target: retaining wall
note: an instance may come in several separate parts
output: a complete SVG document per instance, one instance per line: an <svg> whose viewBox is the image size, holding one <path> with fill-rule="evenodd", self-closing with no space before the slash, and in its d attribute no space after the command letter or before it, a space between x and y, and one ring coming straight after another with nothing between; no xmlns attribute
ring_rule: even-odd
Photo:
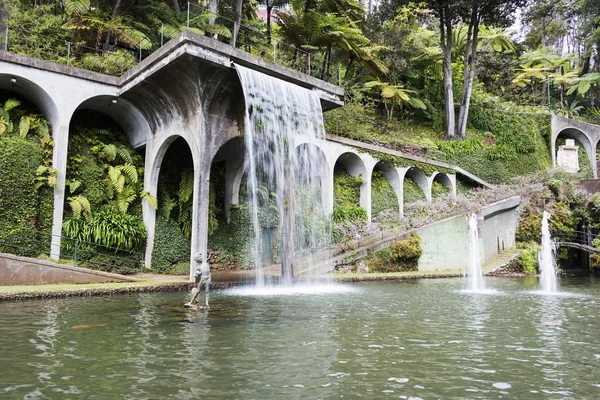
<svg viewBox="0 0 600 400"><path fill-rule="evenodd" d="M121 275L109 273L54 263L49 261L32 259L8 254L0 253L0 285L18 285L41 284L74 283L89 283L137 281L138 279Z"/></svg>

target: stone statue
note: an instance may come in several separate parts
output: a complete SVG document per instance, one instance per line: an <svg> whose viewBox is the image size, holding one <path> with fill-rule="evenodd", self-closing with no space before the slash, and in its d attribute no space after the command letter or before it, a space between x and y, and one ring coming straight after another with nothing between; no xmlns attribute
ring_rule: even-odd
<svg viewBox="0 0 600 400"><path fill-rule="evenodd" d="M205 287L205 302L207 309L209 306L209 290L211 279L210 267L207 260L206 261L201 253L197 253L194 257L194 261L196 262L197 266L194 276L197 287L192 290L192 294L193 296L190 302L185 304L186 307L191 307L196 300L200 293L201 287L204 283Z"/></svg>

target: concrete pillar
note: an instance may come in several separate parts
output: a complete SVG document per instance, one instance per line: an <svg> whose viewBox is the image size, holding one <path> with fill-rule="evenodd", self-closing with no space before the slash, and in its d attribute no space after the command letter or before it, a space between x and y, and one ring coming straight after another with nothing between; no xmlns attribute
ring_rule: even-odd
<svg viewBox="0 0 600 400"><path fill-rule="evenodd" d="M194 187L192 211L191 255L190 260L190 280L193 280L193 274L195 269L194 254L201 253L206 257L207 253L208 241L209 202L210 174L211 160L209 156L203 160L199 160L200 156L194 155L194 150L192 147L192 154L194 158Z"/></svg>
<svg viewBox="0 0 600 400"><path fill-rule="evenodd" d="M333 209L333 175L330 171L330 168L326 168L326 173L320 177L320 182L322 198L322 204L324 212L326 216L331 216Z"/></svg>
<svg viewBox="0 0 600 400"><path fill-rule="evenodd" d="M144 179L144 190L148 192L153 196L157 196L157 188L160 170L160 166L165 152L159 157L154 150L154 139L148 138L146 145L145 172ZM156 218L156 210L149 206L147 202L143 200L142 205L143 221L147 231L145 255L144 261L146 268L151 268L152 254L154 246Z"/></svg>
<svg viewBox="0 0 600 400"><path fill-rule="evenodd" d="M403 189L404 179L406 174L409 169L410 168L399 167L394 168L397 172L399 181L398 190L399 211L400 217L403 217L404 213L404 187Z"/></svg>
<svg viewBox="0 0 600 400"><path fill-rule="evenodd" d="M368 173L362 175L363 183L360 188L360 207L364 208L367 213L367 217L368 221L371 221L372 213L371 207L372 201L371 194L372 174Z"/></svg>
<svg viewBox="0 0 600 400"><path fill-rule="evenodd" d="M52 167L57 170L57 183L54 189L54 204L53 217L52 234L50 252L51 259L58 260L60 256L61 240L63 217L65 193L66 167L68 153L69 131L69 124L72 112L63 111L59 119L60 122L52 125L52 131L54 143Z"/></svg>
<svg viewBox="0 0 600 400"><path fill-rule="evenodd" d="M446 175L450 181L451 185L451 193L453 197L456 197L457 193L456 174L446 174Z"/></svg>

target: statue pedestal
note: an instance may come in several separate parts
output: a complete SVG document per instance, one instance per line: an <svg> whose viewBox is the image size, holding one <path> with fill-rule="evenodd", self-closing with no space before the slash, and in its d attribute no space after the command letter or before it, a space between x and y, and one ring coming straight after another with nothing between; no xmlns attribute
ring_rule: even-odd
<svg viewBox="0 0 600 400"><path fill-rule="evenodd" d="M578 152L579 146L576 146L574 140L568 138L565 145L559 146L557 157L557 162L558 166L566 172L572 173L576 173L580 171L579 164L578 156Z"/></svg>

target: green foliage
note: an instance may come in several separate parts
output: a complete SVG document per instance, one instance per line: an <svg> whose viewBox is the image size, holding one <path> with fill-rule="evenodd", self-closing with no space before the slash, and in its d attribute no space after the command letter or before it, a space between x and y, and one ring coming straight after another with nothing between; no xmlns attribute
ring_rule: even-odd
<svg viewBox="0 0 600 400"><path fill-rule="evenodd" d="M51 231L53 196L51 187L56 183L56 171L50 167L52 157L53 143L49 135L48 123L24 100L0 97L0 129L0 251L27 256L36 256L49 250L49 240L44 234ZM22 132L16 129L22 119L26 119L28 124Z"/></svg>
<svg viewBox="0 0 600 400"><path fill-rule="evenodd" d="M167 219L158 214L156 218L154 247L152 255L152 272L162 274L168 274L175 273L174 269L179 263L187 263L187 269L186 274L189 273L189 263L191 251L189 239L182 233L176 221ZM181 272L179 267L177 267L177 273Z"/></svg>
<svg viewBox="0 0 600 400"><path fill-rule="evenodd" d="M351 176L344 168L336 168L334 172L334 207L332 219L336 223L340 223L346 221L351 221L366 220L367 214L366 210L360 207L360 188L363 183L362 176L356 177Z"/></svg>
<svg viewBox="0 0 600 400"><path fill-rule="evenodd" d="M109 207L95 213L89 223L82 219L71 218L67 219L63 222L63 231L65 236L76 239L81 241L94 243L109 247L128 250L142 250L145 243L146 234L146 230L140 217L127 214L123 214L119 211Z"/></svg>
<svg viewBox="0 0 600 400"><path fill-rule="evenodd" d="M539 245L535 243L528 243L521 251L518 258L517 262L520 267L522 272L527 275L533 275L537 274L538 270L538 263L537 256L540 249Z"/></svg>
<svg viewBox="0 0 600 400"><path fill-rule="evenodd" d="M392 187L384 175L382 171L374 171L373 173L371 187L372 211L372 217L375 217L383 211L391 210L397 214L399 210L398 198Z"/></svg>
<svg viewBox="0 0 600 400"><path fill-rule="evenodd" d="M253 237L253 228L248 208L245 206L231 206L230 223L223 222L219 224L219 228L209 237L209 248L216 250L236 260L243 267L249 266L252 261L252 257L249 240Z"/></svg>
<svg viewBox="0 0 600 400"><path fill-rule="evenodd" d="M426 199L425 193L423 191L417 184L414 180L409 177L405 177L403 185L404 193L404 204L410 204L419 201L425 201Z"/></svg>
<svg viewBox="0 0 600 400"><path fill-rule="evenodd" d="M451 188L442 184L437 181L433 181L432 186L432 198L436 198L441 196L445 196L451 193Z"/></svg>
<svg viewBox="0 0 600 400"><path fill-rule="evenodd" d="M414 271L418 271L418 261L422 253L421 239L417 234L413 234L406 239L398 241L388 248L379 251L375 255L369 262L369 270L372 272L391 272Z"/></svg>
<svg viewBox="0 0 600 400"><path fill-rule="evenodd" d="M530 243L528 242L540 243L541 239L542 217L541 213L536 213L532 210L526 209L521 211L515 237L518 244L519 243Z"/></svg>
<svg viewBox="0 0 600 400"><path fill-rule="evenodd" d="M530 114L506 113L491 109L473 107L470 113L469 127L485 134L464 141L444 142L440 141L436 142L446 161L458 165L491 183L507 183L512 177L531 174L550 167L551 161L548 146L551 128L549 115L539 114Z"/></svg>

